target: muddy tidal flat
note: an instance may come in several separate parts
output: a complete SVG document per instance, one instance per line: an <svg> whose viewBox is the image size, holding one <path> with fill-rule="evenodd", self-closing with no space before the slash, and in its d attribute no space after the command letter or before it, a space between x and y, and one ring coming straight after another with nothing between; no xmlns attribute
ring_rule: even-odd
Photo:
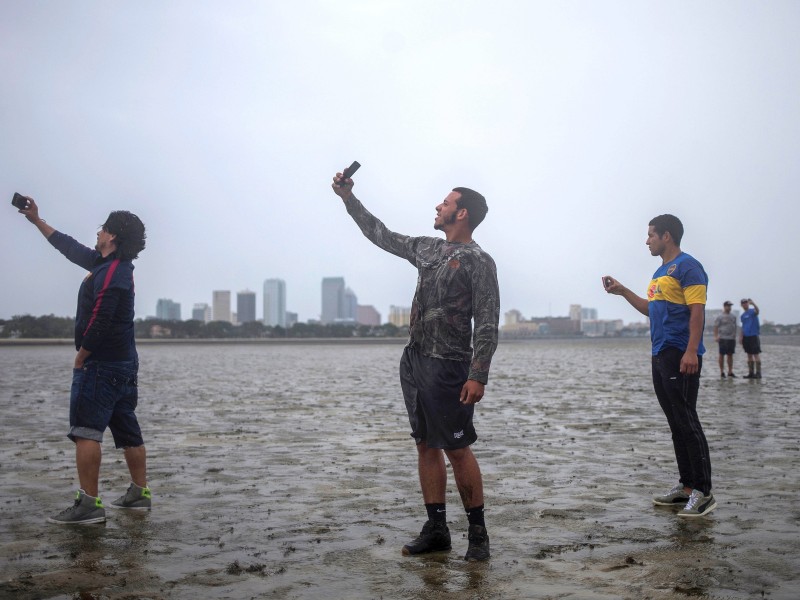
<svg viewBox="0 0 800 600"><path fill-rule="evenodd" d="M47 524L46 518L70 505L77 484L72 443L65 437L73 350L68 345L0 346L0 475L0 599L203 599L207 598L356 599L571 599L800 598L800 346L764 343L764 379L719 379L713 341L704 366L698 408L709 442L718 508L706 519L678 519L675 509L652 506L651 496L672 486L677 478L668 428L652 391L647 340L546 341L502 343L496 355L487 394L475 412L479 439L473 447L483 472L492 557L487 563L464 563L466 521L450 472L447 516L453 539L453 551L420 557L402 557L400 547L418 534L425 515L416 477L416 456L396 375L403 344L140 344L140 418L146 440L154 508L148 513L110 510L106 525L69 527ZM106 506L130 483L122 456L106 433L100 488ZM740 376L746 372L740 347L735 358Z"/></svg>

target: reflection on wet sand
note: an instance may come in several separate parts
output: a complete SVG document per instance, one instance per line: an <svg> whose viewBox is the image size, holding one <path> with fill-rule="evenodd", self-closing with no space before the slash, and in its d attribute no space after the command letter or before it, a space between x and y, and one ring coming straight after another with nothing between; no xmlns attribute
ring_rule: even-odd
<svg viewBox="0 0 800 600"><path fill-rule="evenodd" d="M800 598L800 513L797 508L800 425L797 406L799 347L766 347L772 371L761 381L702 379L699 409L709 440L718 508L708 519L678 520L672 507L652 507L650 496L671 486L676 476L668 432L650 387L647 342L636 340L502 344L498 351L487 395L477 409L478 442L474 446L484 473L493 557L488 564L464 563L466 520L450 477L448 515L453 551L422 557L401 557L400 547L418 533L424 513L418 493L414 452L397 383L400 345L148 345L141 347L141 417L146 429L154 502L152 513L109 510L106 526L62 527L43 523L69 500L75 485L72 447L63 435L69 381L54 365L69 364L69 347L0 348L0 403L5 443L0 448L2 522L0 526L0 596L19 598L418 598L428 600L475 598ZM123 457L106 443L100 491L107 501L128 487Z"/></svg>

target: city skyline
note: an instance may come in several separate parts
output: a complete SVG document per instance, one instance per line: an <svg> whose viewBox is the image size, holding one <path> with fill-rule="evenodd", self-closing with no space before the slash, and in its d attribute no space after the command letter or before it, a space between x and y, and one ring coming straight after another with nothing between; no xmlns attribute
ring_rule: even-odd
<svg viewBox="0 0 800 600"><path fill-rule="evenodd" d="M276 278L268 278L263 281L262 305L263 311L260 316L256 313L257 293L248 289L238 292L236 296L237 312L231 311L231 290L212 290L212 305L204 302L194 302L190 318L206 322L220 320L240 324L256 320L270 326L286 327L299 321L297 313L287 309L287 287L284 280ZM370 304L361 306L354 291L346 285L344 276L322 278L322 293L320 314L304 321L328 323L353 321L362 324L379 325L382 313ZM181 304L170 298L159 298L156 304L155 318L166 320L184 320L181 311ZM391 305L389 311L395 309L409 313L410 308L399 308ZM139 318L154 318L151 313Z"/></svg>
<svg viewBox="0 0 800 600"><path fill-rule="evenodd" d="M390 305L386 313L381 313L373 305L358 305L356 293L348 287L343 276L321 278L321 308L319 318L310 318L305 321L326 324L353 322L358 324L377 325L388 323L401 327L409 325L411 306ZM583 306L579 304L570 304L565 315L532 316L526 319L520 309L511 309L505 312L500 324L500 329L517 326L530 329L527 324L536 322L557 332L566 333L576 328L570 324L563 327L559 324L568 321L579 322L578 331L601 335L609 332L618 331L624 324L623 319L600 319L596 308ZM282 279L270 278L264 281L264 313L259 320L255 314L256 293L246 290L237 294L238 313L232 313L231 321L235 324L258 320L269 326L287 327L286 321L292 313L286 309L286 285ZM195 303L191 319L202 320L201 316L213 314L211 307L204 303ZM158 299L156 319L161 311L180 309L180 304L168 299ZM211 293L222 302L229 302L230 291L216 290ZM240 316L245 297L249 316L243 320ZM283 323L279 322L274 307L282 307ZM719 311L708 309L714 317ZM628 324L641 324L641 321L632 321ZM381 314L388 315L384 320ZM297 321L295 314L293 320Z"/></svg>

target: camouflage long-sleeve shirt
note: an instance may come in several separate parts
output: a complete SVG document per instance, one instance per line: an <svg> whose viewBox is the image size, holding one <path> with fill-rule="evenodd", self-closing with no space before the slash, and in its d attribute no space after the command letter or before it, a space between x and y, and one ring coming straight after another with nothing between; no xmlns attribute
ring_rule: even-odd
<svg viewBox="0 0 800 600"><path fill-rule="evenodd" d="M348 212L366 237L380 248L407 260L418 269L418 279L411 312L409 345L418 348L425 356L470 362L469 378L486 384L492 357L497 347L499 315L499 291L494 260L474 242L466 244L450 243L443 239L431 237L412 237L392 232L378 219L367 210L354 195L344 203ZM473 337L472 320L475 324Z"/></svg>

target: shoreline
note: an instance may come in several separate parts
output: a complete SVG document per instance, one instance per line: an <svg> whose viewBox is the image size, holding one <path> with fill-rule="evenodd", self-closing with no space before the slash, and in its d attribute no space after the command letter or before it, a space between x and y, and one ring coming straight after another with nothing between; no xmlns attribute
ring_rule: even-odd
<svg viewBox="0 0 800 600"><path fill-rule="evenodd" d="M143 345L172 344L177 345L204 344L233 345L322 345L327 344L364 345L407 344L408 336L398 337L297 338L136 338L136 346ZM547 342L601 342L631 340L635 341L650 340L646 336L626 337L549 336L521 339L499 339L499 345ZM0 346L51 346L74 345L74 339L58 338L0 338ZM761 335L761 341L763 345L800 346L800 335ZM715 348L716 344L711 336L705 335L706 354L711 354Z"/></svg>

